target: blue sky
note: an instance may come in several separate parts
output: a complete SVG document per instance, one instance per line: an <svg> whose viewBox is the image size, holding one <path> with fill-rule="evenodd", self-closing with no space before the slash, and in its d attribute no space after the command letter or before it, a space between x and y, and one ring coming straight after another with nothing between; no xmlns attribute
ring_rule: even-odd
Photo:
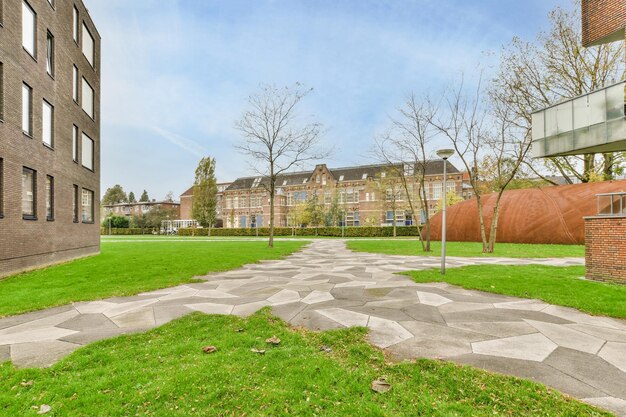
<svg viewBox="0 0 626 417"><path fill-rule="evenodd" d="M302 110L325 126L323 142L337 150L326 162L334 167L373 162L368 155L374 136L385 129L389 117L409 92L426 93L454 82L462 72L473 73L479 64L488 67L495 65L494 53L515 35L531 40L547 23L547 12L557 6L573 8L571 0L351 0L335 1L231 0L84 0L102 36L102 190L117 183L138 195L145 187L152 198L163 198L170 189L177 196L192 184L194 169L202 155L216 156L218 180L226 181L250 174L248 166L232 146L240 139L234 125L245 107L247 97L263 83L290 85L297 81L315 88Z"/></svg>

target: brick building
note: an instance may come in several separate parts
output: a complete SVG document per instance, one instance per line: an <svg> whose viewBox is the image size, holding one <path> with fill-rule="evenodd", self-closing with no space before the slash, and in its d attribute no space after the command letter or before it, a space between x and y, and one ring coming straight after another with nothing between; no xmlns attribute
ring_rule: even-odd
<svg viewBox="0 0 626 417"><path fill-rule="evenodd" d="M100 36L84 4L79 0L4 0L0 5L0 276L99 252L99 228L95 220L99 211L100 165Z"/></svg>
<svg viewBox="0 0 626 417"><path fill-rule="evenodd" d="M297 226L301 224L298 217L304 204L312 198L317 198L319 204L328 209L335 201L343 215L340 222L350 226L372 225L370 226L392 225L395 219L396 224L402 226L415 224L420 221L420 215L414 216L410 209L406 195L397 178L393 178L391 172L400 168L409 176L413 176L414 169L408 165L398 166L390 171L387 165L372 165L330 169L324 164L320 164L310 171L289 173L279 176L277 183L277 194L275 200L275 226ZM269 223L269 196L266 188L268 179L259 176L238 178L224 189L221 199L221 218L224 228L267 227ZM429 212L433 213L442 196L443 186L443 160L432 160L427 163L425 177ZM448 160L448 190L462 195L462 174ZM181 197L181 201L191 201L193 197L193 188L189 188ZM417 184L410 184L410 190L417 194L418 188ZM412 201L419 201L414 193Z"/></svg>
<svg viewBox="0 0 626 417"><path fill-rule="evenodd" d="M582 42L585 47L622 40L624 39L624 33L626 26L626 0L582 0Z"/></svg>
<svg viewBox="0 0 626 417"><path fill-rule="evenodd" d="M180 219L185 220L189 220L193 219L192 213L192 209L193 193L194 186L192 186L180 195ZM218 227L220 227L222 216L222 208L224 191L232 184L230 183L218 183L217 186L218 190L217 199L217 209Z"/></svg>
<svg viewBox="0 0 626 417"><path fill-rule="evenodd" d="M149 213L151 210L160 209L171 211L170 219L175 220L180 219L180 210L181 204L173 201L160 201L152 200L154 201L129 203L121 203L103 206L103 211L105 216L111 214L119 216L135 216Z"/></svg>

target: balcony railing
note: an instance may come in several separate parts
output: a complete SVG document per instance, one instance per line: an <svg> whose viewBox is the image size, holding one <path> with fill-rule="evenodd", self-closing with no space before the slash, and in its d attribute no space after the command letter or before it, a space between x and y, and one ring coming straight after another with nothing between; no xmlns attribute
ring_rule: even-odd
<svg viewBox="0 0 626 417"><path fill-rule="evenodd" d="M598 207L597 214L598 216L617 217L626 216L626 192L619 192L615 193L596 194Z"/></svg>
<svg viewBox="0 0 626 417"><path fill-rule="evenodd" d="M536 112L532 114L532 153L534 158L607 152L626 151L626 80L613 85L558 104Z"/></svg>

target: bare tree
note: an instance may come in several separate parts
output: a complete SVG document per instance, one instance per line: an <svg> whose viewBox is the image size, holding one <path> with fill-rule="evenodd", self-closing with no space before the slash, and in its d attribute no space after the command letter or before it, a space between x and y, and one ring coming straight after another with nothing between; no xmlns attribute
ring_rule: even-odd
<svg viewBox="0 0 626 417"><path fill-rule="evenodd" d="M324 158L329 153L316 150L319 144L321 124L315 122L301 123L297 116L297 107L312 90L297 83L291 87L279 87L271 85L262 86L258 92L250 96L248 100L248 107L236 125L242 136L242 141L236 147L241 153L251 158L251 165L256 172L269 180L260 182L269 194L270 202L270 218L269 223L270 233L268 246L273 247L274 236L276 183L278 176L295 167L301 166L305 162Z"/></svg>
<svg viewBox="0 0 626 417"><path fill-rule="evenodd" d="M549 15L551 26L549 31L540 33L534 42L527 42L515 37L502 51L499 70L488 90L492 100L499 102L499 106L506 107L511 117L510 122L519 128L519 134L524 137L529 134L531 127L531 112L547 107L560 101L578 96L612 84L624 77L624 42L584 48L581 44L580 11L579 0L574 0L575 6L571 12L556 7ZM546 170L561 175L571 184L575 179L586 183L596 177L611 179L624 160L624 154L605 153L599 157L593 154L535 160L524 158L523 163L533 170L535 174L549 181L542 173Z"/></svg>
<svg viewBox="0 0 626 417"><path fill-rule="evenodd" d="M430 99L418 101L412 92L391 120L392 127L388 133L376 140L375 149L375 157L384 162L399 181L407 197L407 203L413 215L423 214L423 227L417 224L422 250L426 252L430 251L430 217L425 182L426 168L428 160L427 147L434 134L430 121L437 115L437 108Z"/></svg>
<svg viewBox="0 0 626 417"><path fill-rule="evenodd" d="M445 111L431 120L431 124L450 141L466 169L476 199L483 252L492 253L495 247L501 198L505 189L515 177L532 144L529 132L524 136L518 132L518 128L512 121L513 117L508 107L485 101L482 96L482 87L480 81L474 93L467 95L462 82L459 87L445 97ZM490 191L495 191L495 201L491 223L487 226L483 213L483 196ZM485 190L483 182L490 176L491 190ZM485 159L490 161L491 170L485 170Z"/></svg>

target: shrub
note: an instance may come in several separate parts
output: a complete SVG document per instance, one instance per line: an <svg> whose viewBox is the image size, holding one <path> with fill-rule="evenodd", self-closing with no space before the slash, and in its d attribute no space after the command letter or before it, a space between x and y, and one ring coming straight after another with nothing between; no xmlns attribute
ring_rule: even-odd
<svg viewBox="0 0 626 417"><path fill-rule="evenodd" d="M342 227L310 227L302 228L276 227L274 230L274 236L305 236L342 237ZM393 227L365 226L359 226L357 227L344 227L344 237L393 237ZM211 236L252 237L257 236L269 236L269 227L256 228L217 228L211 229ZM178 230L178 235L183 236L208 236L208 228L185 228ZM397 236L418 236L418 227L397 227L396 232Z"/></svg>
<svg viewBox="0 0 626 417"><path fill-rule="evenodd" d="M130 221L128 217L122 216L113 215L104 219L101 225L101 227L108 229L109 225L109 220L111 228L130 228Z"/></svg>
<svg viewBox="0 0 626 417"><path fill-rule="evenodd" d="M143 228L145 229L137 228L112 228L110 235L136 235L149 234L153 234L153 232L157 232L157 229L149 228ZM101 235L109 235L109 231L108 227L101 227Z"/></svg>

